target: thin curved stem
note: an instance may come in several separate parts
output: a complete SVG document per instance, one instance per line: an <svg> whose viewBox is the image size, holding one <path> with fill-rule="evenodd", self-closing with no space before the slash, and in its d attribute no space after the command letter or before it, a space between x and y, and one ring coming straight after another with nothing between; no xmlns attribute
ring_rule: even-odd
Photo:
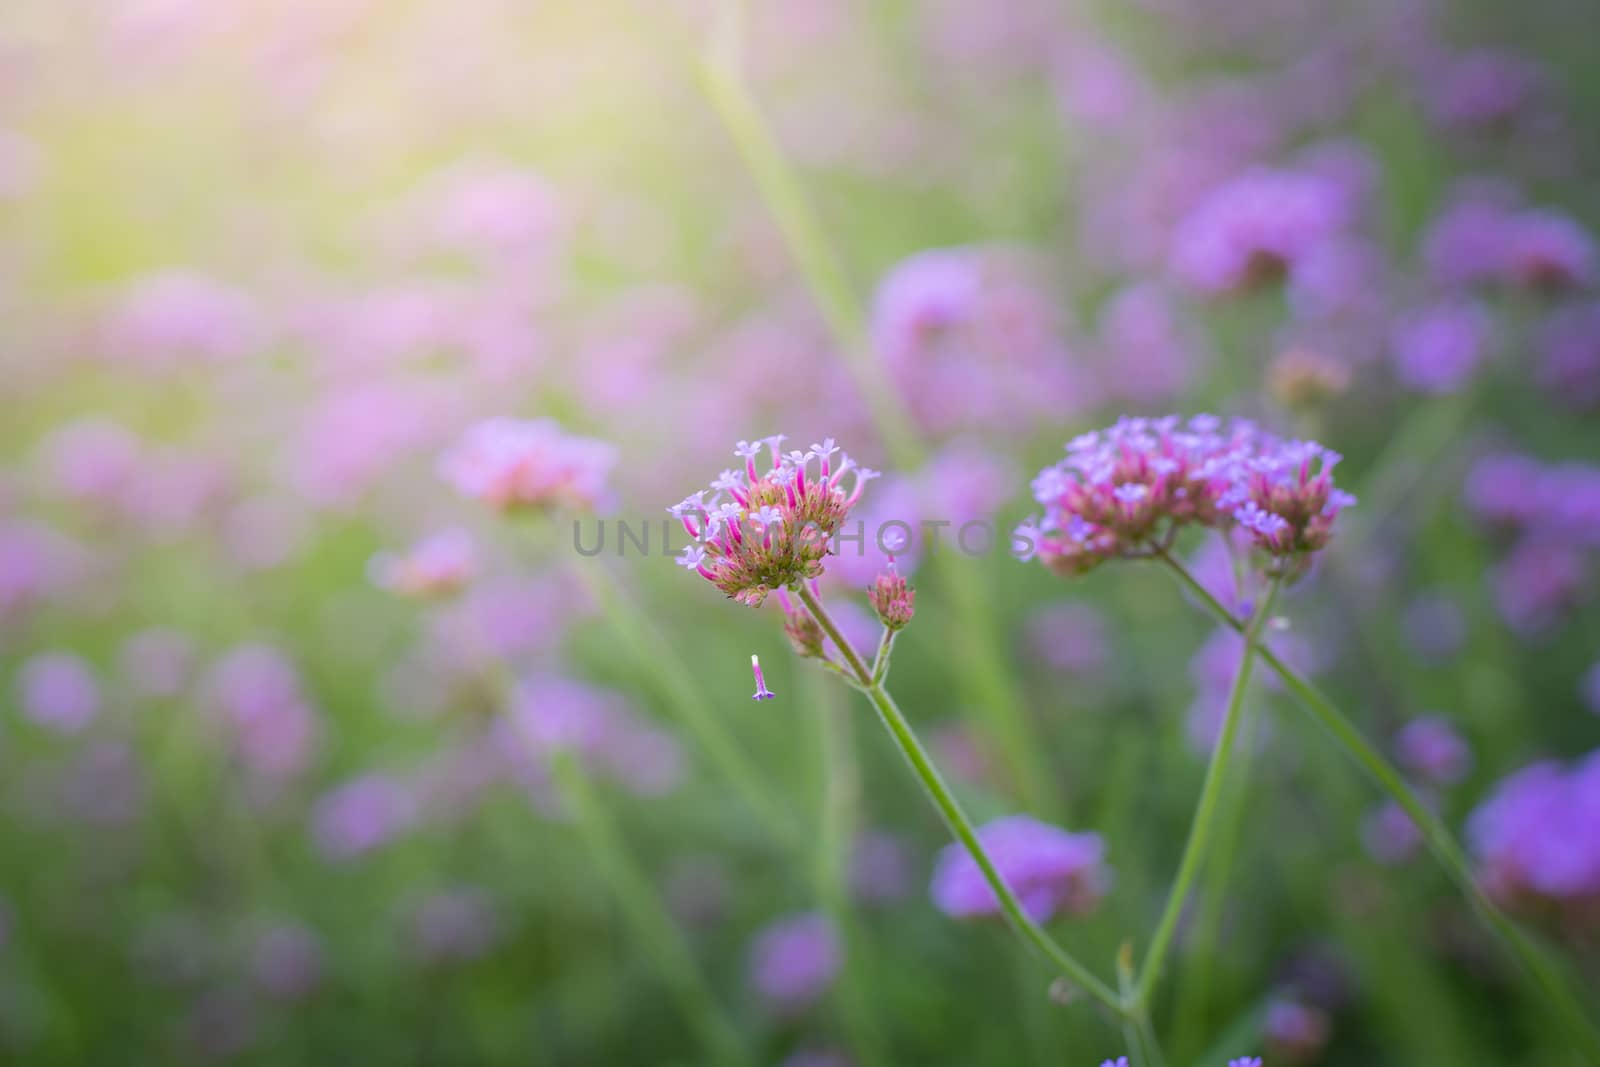
<svg viewBox="0 0 1600 1067"><path fill-rule="evenodd" d="M1485 892L1474 877L1464 853L1447 827L1411 790L1398 770L1362 736L1359 730L1313 685L1266 646L1260 648L1261 660L1272 669L1310 714L1331 734L1356 764L1408 814L1443 867L1493 931L1534 980L1578 1050L1589 1063L1600 1065L1600 1032L1571 991L1555 964ZM1244 625L1170 553L1157 554L1182 583L1218 621L1243 634Z"/></svg>
<svg viewBox="0 0 1600 1067"><path fill-rule="evenodd" d="M1162 968L1184 906L1205 858L1236 745L1245 699L1258 649L1257 639L1260 625L1270 612L1278 587L1274 581L1248 626L1242 632L1245 638L1239 666L1232 684L1220 733L1212 751L1177 874L1143 962L1135 989L1135 1004L1146 1005Z"/></svg>
<svg viewBox="0 0 1600 1067"><path fill-rule="evenodd" d="M975 862L996 897L1005 916L1019 936L1065 976L1121 1019L1130 1015L1118 994L1089 970L1030 918L982 845L973 824L938 771L911 726L882 682L874 680L869 666L848 641L815 594L803 585L797 588L799 598L826 634L834 641L854 677L855 684L867 695L878 715L954 836Z"/></svg>

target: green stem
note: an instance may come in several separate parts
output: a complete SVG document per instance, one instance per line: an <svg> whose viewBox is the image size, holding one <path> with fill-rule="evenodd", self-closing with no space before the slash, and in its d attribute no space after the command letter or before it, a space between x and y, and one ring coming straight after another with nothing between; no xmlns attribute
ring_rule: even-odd
<svg viewBox="0 0 1600 1067"><path fill-rule="evenodd" d="M1258 648L1257 639L1260 626L1269 613L1278 588L1274 582L1244 633L1245 641L1238 670L1233 681L1220 734L1212 752L1176 877L1142 965L1135 992L1136 1004L1148 1005L1153 987L1159 975L1186 901L1207 852L1219 804L1228 775L1242 718L1242 711Z"/></svg>
<svg viewBox="0 0 1600 1067"><path fill-rule="evenodd" d="M1213 965L1222 922L1226 892L1239 846L1245 806L1250 787L1256 726L1261 716L1254 703L1247 703L1242 713L1239 756L1223 799L1214 856L1203 872L1192 936L1186 952L1188 962L1178 983L1173 1018L1173 1043L1181 1053L1198 1042L1207 1002L1218 981Z"/></svg>
<svg viewBox="0 0 1600 1067"><path fill-rule="evenodd" d="M1165 1059L1151 1023L1148 1006L1137 1004L1135 1014L1125 1019L1123 1024L1124 1040L1136 1060L1137 1067L1165 1067ZM1118 986L1125 1004L1136 1004L1135 976L1133 971L1131 943L1125 942L1119 952L1117 959Z"/></svg>
<svg viewBox="0 0 1600 1067"><path fill-rule="evenodd" d="M600 607L606 621L632 664L650 672L659 692L705 752L714 768L728 781L748 809L754 811L770 831L787 846L797 846L800 838L795 818L770 796L764 784L769 779L757 771L725 726L710 710L712 705L697 688L685 664L656 628L642 623L643 616L604 565L596 562L571 568Z"/></svg>
<svg viewBox="0 0 1600 1067"><path fill-rule="evenodd" d="M802 584L794 590L826 634L832 639L844 657L855 682L865 694L953 835L971 856L994 893L1006 917L1019 936L1055 968L1120 1018L1129 1014L1118 995L1044 931L1025 911L980 842L976 829L941 776L911 726L882 682L874 680L869 667L846 639L815 594Z"/></svg>
<svg viewBox="0 0 1600 1067"><path fill-rule="evenodd" d="M642 871L638 870L582 770L568 753L558 753L548 763L563 799L573 808L577 826L635 932L646 941L651 956L683 1010L719 1063L732 1065L750 1063L737 1029L725 1018L690 949L669 914L663 908Z"/></svg>
<svg viewBox="0 0 1600 1067"><path fill-rule="evenodd" d="M1328 731L1356 764L1409 815L1442 865L1483 919L1538 985L1541 1000L1550 1005L1571 1040L1589 1063L1600 1065L1600 1032L1571 992L1557 967L1543 950L1491 900L1476 881L1464 853L1445 824L1413 793L1400 774L1320 691L1267 647L1260 647L1261 657L1318 723ZM1218 621L1243 634L1245 627L1179 561L1165 552L1159 557Z"/></svg>

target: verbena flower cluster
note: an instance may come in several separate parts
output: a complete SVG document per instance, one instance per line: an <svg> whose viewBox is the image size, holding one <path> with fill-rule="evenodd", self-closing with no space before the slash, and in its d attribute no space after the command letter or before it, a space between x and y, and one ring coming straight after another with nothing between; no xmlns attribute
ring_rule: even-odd
<svg viewBox="0 0 1600 1067"><path fill-rule="evenodd" d="M843 520L860 499L865 484L879 473L856 465L829 437L805 450L782 451L783 434L752 441L740 441L734 453L744 459L744 469L725 469L707 490L699 490L668 510L695 540L678 559L679 564L700 574L731 598L749 606L759 606L771 592L818 578ZM770 462L757 464L764 451Z"/></svg>
<svg viewBox="0 0 1600 1067"><path fill-rule="evenodd" d="M1272 573L1292 574L1331 539L1335 519L1355 498L1334 486L1332 473L1341 456L1315 442L1282 439L1243 419L1226 423L1215 416L1199 415L1185 421L1174 415L1158 419L1124 418L1110 428L1085 434L1068 444L1066 459L1043 470L1033 483L1034 496L1045 512L1018 527L1015 536L1019 556L1039 559L1059 574L1080 575L1111 559L1142 556L1167 547L1180 529L1192 525L1225 530L1242 529L1269 560Z"/></svg>

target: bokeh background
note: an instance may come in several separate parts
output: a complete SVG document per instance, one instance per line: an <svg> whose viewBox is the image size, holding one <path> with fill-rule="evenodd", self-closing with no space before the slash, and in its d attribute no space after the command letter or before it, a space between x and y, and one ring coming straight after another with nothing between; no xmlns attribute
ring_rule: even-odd
<svg viewBox="0 0 1600 1067"><path fill-rule="evenodd" d="M860 700L789 655L776 609L734 606L660 552L579 556L568 511L503 517L441 480L437 458L468 427L491 416L547 417L618 450L596 517L650 519L733 464L736 438L831 436L885 476L862 503L864 518L1020 520L1031 509L1028 481L1072 436L1124 414L1218 411L1319 440L1347 455L1339 479L1360 498L1319 568L1284 601L1280 650L1315 676L1468 839L1482 878L1550 945L1592 1006L1600 955L1600 606L1593 577L1600 516L1600 303L1595 303L1600 12L1584 0L1360 0L817 0L755 3L719 37L709 2L458 0L6 0L0 27L0 1060L21 1064L703 1064L720 1039L736 1061L797 1066L1092 1064L1127 1050L1094 1008L1049 997L1050 976L995 924L947 919L927 893L944 832ZM1566 1065L1573 1053L1399 816L1270 682L1261 681L1242 831L1200 900L1221 918L1214 944L1182 937L1156 1016L1176 1064L1259 1052L1269 1064ZM1114 883L1096 908L1053 929L1104 974L1124 939L1142 946L1170 882L1237 652L1159 571L1127 564L1069 582L995 552L974 558L916 545L900 559L920 592L895 663L895 692L979 818L1021 813L1102 838ZM716 108L755 99L839 263L846 307L829 323ZM870 642L860 592L877 560L834 566L827 591ZM761 653L776 700L751 703L750 653ZM715 38L742 78L703 78ZM1216 546L1185 543L1199 570L1216 569Z"/></svg>

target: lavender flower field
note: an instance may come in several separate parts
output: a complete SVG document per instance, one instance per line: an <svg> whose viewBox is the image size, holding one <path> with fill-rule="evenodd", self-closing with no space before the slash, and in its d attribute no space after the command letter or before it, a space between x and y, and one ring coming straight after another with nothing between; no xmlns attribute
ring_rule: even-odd
<svg viewBox="0 0 1600 1067"><path fill-rule="evenodd" d="M1600 179L1600 10L1581 0L798 0L5 0L0 35L0 1064L636 1067L1556 1067L1600 1064Z"/></svg>

